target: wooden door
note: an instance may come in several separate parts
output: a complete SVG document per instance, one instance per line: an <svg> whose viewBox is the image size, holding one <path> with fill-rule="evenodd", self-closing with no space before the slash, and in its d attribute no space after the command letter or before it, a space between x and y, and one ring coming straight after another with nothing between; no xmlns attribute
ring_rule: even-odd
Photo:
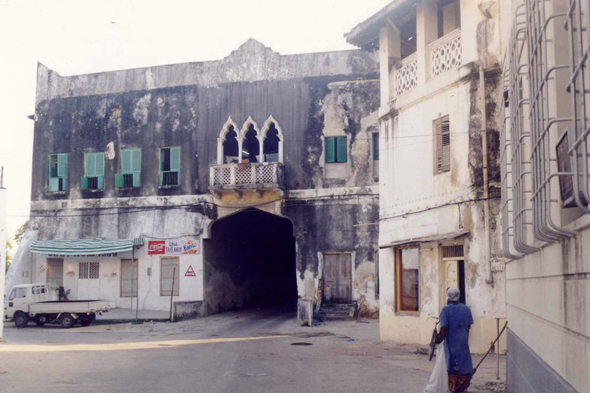
<svg viewBox="0 0 590 393"><path fill-rule="evenodd" d="M324 254L324 267L323 271L324 281L324 301L328 303L351 303L352 299L352 269L351 254Z"/></svg>
<svg viewBox="0 0 590 393"><path fill-rule="evenodd" d="M63 286L63 259L52 258L47 260L47 274L46 281L48 285L49 283L51 289L56 289Z"/></svg>

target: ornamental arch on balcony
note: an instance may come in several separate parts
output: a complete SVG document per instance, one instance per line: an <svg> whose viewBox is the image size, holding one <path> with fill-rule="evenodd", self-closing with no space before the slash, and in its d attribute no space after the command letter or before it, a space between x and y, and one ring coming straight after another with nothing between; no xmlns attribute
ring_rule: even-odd
<svg viewBox="0 0 590 393"><path fill-rule="evenodd" d="M276 162L283 163L283 132L277 121L271 115L265 122L260 130L255 121L250 116L246 121L240 130L236 123L229 117L220 132L217 142L217 165L246 162L251 163Z"/></svg>

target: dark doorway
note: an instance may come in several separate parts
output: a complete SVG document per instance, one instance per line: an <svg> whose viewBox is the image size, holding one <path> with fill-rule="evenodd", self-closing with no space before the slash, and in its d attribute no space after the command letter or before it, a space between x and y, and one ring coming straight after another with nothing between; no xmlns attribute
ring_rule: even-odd
<svg viewBox="0 0 590 393"><path fill-rule="evenodd" d="M295 256L295 241L292 223L287 219L255 209L249 209L219 220L213 224L211 238L204 240L205 286L205 301L208 313L215 313L245 308L275 306L296 307L297 297L296 263Z"/></svg>

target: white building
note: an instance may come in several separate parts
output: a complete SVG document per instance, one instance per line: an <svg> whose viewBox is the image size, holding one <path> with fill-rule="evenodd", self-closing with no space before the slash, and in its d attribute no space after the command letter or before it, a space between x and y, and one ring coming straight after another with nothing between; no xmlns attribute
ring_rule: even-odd
<svg viewBox="0 0 590 393"><path fill-rule="evenodd" d="M502 64L503 68L501 104L502 192L502 237L505 256L511 260L506 265L507 314L509 323L508 338L507 384L509 392L590 392L590 214L589 139L590 89L589 59L590 1L546 0L502 0Z"/></svg>
<svg viewBox="0 0 590 393"><path fill-rule="evenodd" d="M472 0L408 1L396 0L346 34L348 42L367 50L378 50L380 61L381 105L379 112L380 124L380 221L379 225L380 317L381 339L406 343L428 344L436 318L446 302L446 289L450 286L458 286L463 294L462 301L471 308L475 321L470 336L471 350L477 352L485 351L496 336L497 326L505 317L505 280L500 246L499 201L500 171L496 104L500 83L499 55L500 51L499 4L493 1L483 2Z"/></svg>

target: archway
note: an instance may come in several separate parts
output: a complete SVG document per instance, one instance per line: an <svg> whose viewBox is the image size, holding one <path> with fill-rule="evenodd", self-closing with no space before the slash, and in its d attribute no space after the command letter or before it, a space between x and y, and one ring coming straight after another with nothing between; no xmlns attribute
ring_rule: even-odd
<svg viewBox="0 0 590 393"><path fill-rule="evenodd" d="M208 313L216 313L232 310L257 307L278 306L295 309L297 300L296 260L295 241L292 223L287 219L256 209L248 209L219 220L212 225L210 239L204 239L205 287L205 301Z"/></svg>

